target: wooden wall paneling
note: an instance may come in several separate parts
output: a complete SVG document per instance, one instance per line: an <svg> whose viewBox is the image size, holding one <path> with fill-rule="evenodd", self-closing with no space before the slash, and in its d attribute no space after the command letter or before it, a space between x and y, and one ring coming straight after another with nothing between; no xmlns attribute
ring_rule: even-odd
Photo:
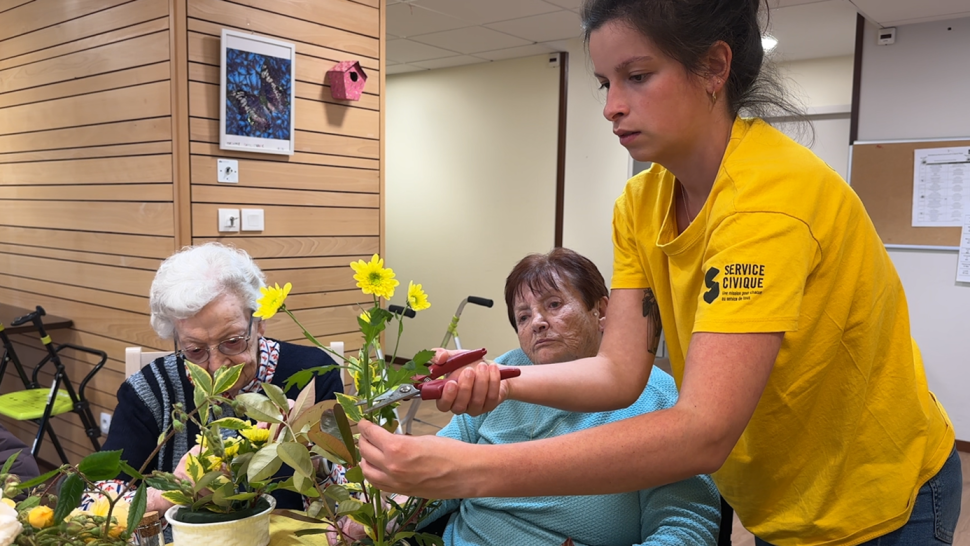
<svg viewBox="0 0 970 546"><path fill-rule="evenodd" d="M303 326L313 335L329 335L333 333L348 332L353 332L358 330L357 318L361 311L357 304L348 306L321 308L295 311L294 314ZM291 320L281 320L280 322L267 322L267 331L269 335L277 339L289 340L303 337L302 330Z"/></svg>
<svg viewBox="0 0 970 546"><path fill-rule="evenodd" d="M3 41L0 45L0 59L14 57L94 36L116 29L122 29L167 16L168 12L167 0L136 0L55 25L40 29Z"/></svg>
<svg viewBox="0 0 970 546"><path fill-rule="evenodd" d="M226 25L245 28L252 32L274 37L291 42L303 42L374 58L379 56L379 40L330 26L301 20L271 12L239 5L220 0L192 0L189 4L189 17ZM332 24L340 24L334 20Z"/></svg>
<svg viewBox="0 0 970 546"><path fill-rule="evenodd" d="M190 18L188 22L189 36L190 61L219 65L219 59L218 49L221 32L223 28L245 32L252 32L250 28L215 23L198 19ZM303 55L310 56L330 61L331 65L347 58L348 53L312 44L300 43L297 49L297 71L301 69L299 60ZM377 58L363 57L354 59L359 61L362 67L368 70L368 77L372 76L370 71L378 70L380 66ZM217 38L214 42L210 41L203 41L204 37L194 36L195 32ZM211 53L214 47L216 56ZM196 44L203 44L201 48ZM322 73L318 78L323 78Z"/></svg>
<svg viewBox="0 0 970 546"><path fill-rule="evenodd" d="M10 10L21 5L29 3L36 0L0 0L0 13Z"/></svg>
<svg viewBox="0 0 970 546"><path fill-rule="evenodd" d="M82 252L71 249L49 248L44 250L18 244L9 244L0 242L0 252L35 257L43 257L43 258L121 268L147 271L155 273L162 260L129 256Z"/></svg>
<svg viewBox="0 0 970 546"><path fill-rule="evenodd" d="M79 184L163 183L172 181L171 162L170 154L155 155L51 161L24 163L0 163L0 185L62 185L66 183Z"/></svg>
<svg viewBox="0 0 970 546"><path fill-rule="evenodd" d="M83 186L63 185L33 186L0 186L0 200L6 199L15 200L100 201L104 200L152 202L172 202L172 184L115 184L113 185L87 185Z"/></svg>
<svg viewBox="0 0 970 546"><path fill-rule="evenodd" d="M6 58L0 61L0 70L32 63L59 56L104 44L121 41L164 30L168 28L168 17L163 17L128 27L99 34L80 40L36 51L15 57Z"/></svg>
<svg viewBox="0 0 970 546"><path fill-rule="evenodd" d="M324 191L343 191L365 193L377 193L379 189L379 174L377 170L369 170L322 166L272 161L261 161L256 159L255 154L245 154L245 159L239 159L239 187L258 187L300 189ZM192 155L193 184L218 184L216 177L217 161L216 157ZM203 148L198 146L197 150L204 150L212 152L213 156L220 155L216 147Z"/></svg>
<svg viewBox="0 0 970 546"><path fill-rule="evenodd" d="M356 304L362 299L360 290L355 287L350 290L322 292L317 293L291 295L287 299L286 304L288 309L292 311L314 308L325 307L330 307ZM361 257L359 258L369 259L369 257Z"/></svg>
<svg viewBox="0 0 970 546"><path fill-rule="evenodd" d="M363 158L376 159L380 158L379 140L367 139L296 130L295 148L297 152L325 152L330 155L340 155ZM190 118L190 139L194 141L218 144L219 133L217 120L198 118Z"/></svg>
<svg viewBox="0 0 970 546"><path fill-rule="evenodd" d="M376 38L380 36L380 30L378 10L343 0L316 0L312 2L307 2L300 0L273 0L272 9L277 13L299 19L328 25L333 24L344 30ZM231 2L259 9L265 9L265 3L260 0L230 0Z"/></svg>
<svg viewBox="0 0 970 546"><path fill-rule="evenodd" d="M45 60L0 71L0 93L4 93L113 72L169 60L169 40L168 31L160 31L154 33L77 52Z"/></svg>
<svg viewBox="0 0 970 546"><path fill-rule="evenodd" d="M43 248L68 248L80 251L112 255L154 258L164 258L170 255L173 244L171 237L160 237L126 234L104 233L64 230L24 228L13 226L0 225L0 241Z"/></svg>
<svg viewBox="0 0 970 546"><path fill-rule="evenodd" d="M356 282L353 278L353 272L349 267L330 267L307 269L270 270L265 272L267 284L277 283L282 286L289 281L293 285L291 294L301 294L339 290L347 290L355 288ZM348 265L351 260L347 260Z"/></svg>
<svg viewBox="0 0 970 546"><path fill-rule="evenodd" d="M153 272L131 268L120 268L87 263L11 254L0 252L0 273L25 277L52 282L63 282L68 278L71 285L138 296L147 293L154 276Z"/></svg>
<svg viewBox="0 0 970 546"><path fill-rule="evenodd" d="M196 203L232 203L255 206L270 203L277 205L312 206L321 206L343 208L379 208L379 195L375 194L290 190L199 185L193 189L193 198Z"/></svg>
<svg viewBox="0 0 970 546"><path fill-rule="evenodd" d="M171 122L168 116L100 124L90 126L75 127L0 136L0 152L13 152L113 145L141 142L171 141Z"/></svg>
<svg viewBox="0 0 970 546"><path fill-rule="evenodd" d="M147 313L149 308L148 298L79 287L55 282L49 282L26 277L0 274L0 283L9 288L20 291L47 295L63 299L81 302L88 301L95 301L106 307L138 313Z"/></svg>
<svg viewBox="0 0 970 546"><path fill-rule="evenodd" d="M129 156L138 156L164 154L170 154L172 150L171 141L161 141L144 143L109 146L74 148L33 152L7 153L0 153L0 163L29 163L58 160L75 159L110 158Z"/></svg>
<svg viewBox="0 0 970 546"><path fill-rule="evenodd" d="M328 236L379 235L379 209L351 209L312 207L299 207L264 205L265 229L261 234L265 237L310 236ZM217 230L217 210L221 205L192 203L194 237L217 237L221 235ZM222 204L225 209L230 204Z"/></svg>
<svg viewBox="0 0 970 546"><path fill-rule="evenodd" d="M157 63L125 70L119 72L79 78L74 80L48 85L40 88L32 88L0 95L0 108L10 106L32 103L108 90L161 81L168 81L171 64L167 61Z"/></svg>
<svg viewBox="0 0 970 546"><path fill-rule="evenodd" d="M375 139L379 138L379 112L350 106L297 98L295 102L296 117L294 126L298 129L319 132ZM189 82L190 104L190 116L217 119L219 115L218 101L219 93L219 86L196 82Z"/></svg>
<svg viewBox="0 0 970 546"><path fill-rule="evenodd" d="M380 8L381 4L380 0L348 0L352 2L374 8ZM385 33L380 34L383 36Z"/></svg>
<svg viewBox="0 0 970 546"><path fill-rule="evenodd" d="M370 169L376 173L379 165L378 161L374 159L315 153L297 152L290 156L276 155L264 158L260 156L258 160L265 163L280 165L285 164L304 164L340 167L349 167L353 169ZM258 156L253 153L218 149L218 144L213 144L198 142L191 142L190 151L193 155L206 155L222 157L245 158L256 159Z"/></svg>
<svg viewBox="0 0 970 546"><path fill-rule="evenodd" d="M103 307L94 303L73 301L60 299L44 294L25 293L10 289L5 286L0 286L0 301L20 307L32 308L37 305L43 306L49 313L69 318L73 321L75 331L89 332L104 337L159 350L165 350L172 344L160 340L150 326L147 314L140 314ZM91 347L104 349L112 358L123 360L125 354L114 353L92 343Z"/></svg>
<svg viewBox="0 0 970 546"><path fill-rule="evenodd" d="M0 215L4 224L12 226L63 229L74 229L97 232L130 233L173 237L172 214L172 203L90 202L86 203L82 206L70 201L39 202L35 201L18 201L16 202L0 202Z"/></svg>
<svg viewBox="0 0 970 546"><path fill-rule="evenodd" d="M346 267L348 271L352 271L349 265L351 261L355 261L359 259L370 259L370 255L359 255L357 256L335 256L313 257L287 257L265 258L257 260L257 263L263 271L279 270L284 269L303 269L321 267Z"/></svg>
<svg viewBox="0 0 970 546"><path fill-rule="evenodd" d="M37 107L31 104L0 109L0 133L5 134L80 126L170 115L169 88L168 81L148 84L49 101L44 103L43 115L38 114Z"/></svg>
<svg viewBox="0 0 970 546"><path fill-rule="evenodd" d="M233 246L244 250L256 259L283 256L303 256L307 257L335 255L347 256L362 255L369 256L379 251L379 241L377 236L333 237L254 237L243 236L230 238L212 237L197 237L193 240L193 244L202 244L213 241L226 242L231 242Z"/></svg>
<svg viewBox="0 0 970 546"><path fill-rule="evenodd" d="M5 17L8 22L0 30L0 40L3 40L56 24L102 10L109 7L127 2L128 0L74 0L70 2L38 2L24 5L9 11Z"/></svg>
<svg viewBox="0 0 970 546"><path fill-rule="evenodd" d="M379 231L381 243L381 255L385 255L386 229L386 196L385 189L386 159L385 148L386 144L385 137L386 112L385 108L386 58L386 3L381 3L379 7L380 13L379 17L380 27L380 70L378 76L379 91L381 99L379 117L380 164L379 168L380 174L380 193L381 197L380 210L380 227Z"/></svg>
<svg viewBox="0 0 970 546"><path fill-rule="evenodd" d="M175 67L172 74L171 85L172 132L177 149L172 158L174 196L173 221L175 233L175 250L190 244L192 236L191 195L191 169L189 153L189 120L187 29L187 7L186 0L170 0L171 17L173 22L170 26L171 38L171 54Z"/></svg>

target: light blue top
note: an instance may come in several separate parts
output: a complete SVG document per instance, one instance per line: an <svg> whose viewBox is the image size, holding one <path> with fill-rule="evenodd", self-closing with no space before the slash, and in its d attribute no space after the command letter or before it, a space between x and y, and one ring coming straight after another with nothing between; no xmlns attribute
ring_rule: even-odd
<svg viewBox="0 0 970 546"><path fill-rule="evenodd" d="M518 498L487 498L448 500L421 525L451 514L443 539L447 546L486 545L559 546L569 537L578 545L716 545L720 515L720 502L718 492L709 476L703 475L656 488L614 495ZM676 386L671 376L654 366L646 389L634 404L623 410L594 413L571 412L515 401L506 401L493 411L477 417L456 416L437 435L477 444L507 444L557 436L673 406L677 399ZM515 366L532 365L520 348L496 358L497 363ZM596 480L599 469L592 468L584 474L575 476L575 480ZM620 466L623 461L603 461L603 468Z"/></svg>

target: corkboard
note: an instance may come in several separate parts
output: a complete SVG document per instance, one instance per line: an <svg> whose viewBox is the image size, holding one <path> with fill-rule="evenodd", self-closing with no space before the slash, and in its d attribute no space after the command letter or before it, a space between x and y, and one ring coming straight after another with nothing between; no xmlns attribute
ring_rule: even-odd
<svg viewBox="0 0 970 546"><path fill-rule="evenodd" d="M970 140L951 140L953 141L870 143L860 143L853 146L850 177L851 186L861 199L884 244L927 246L959 246L961 227L912 227L912 216L914 152L918 149L970 146Z"/></svg>

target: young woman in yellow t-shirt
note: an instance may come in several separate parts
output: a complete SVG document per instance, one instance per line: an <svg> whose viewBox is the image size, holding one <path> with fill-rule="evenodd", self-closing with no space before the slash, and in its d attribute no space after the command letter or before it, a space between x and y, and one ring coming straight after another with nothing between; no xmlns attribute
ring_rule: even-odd
<svg viewBox="0 0 970 546"><path fill-rule="evenodd" d="M738 117L771 106L791 111L761 74L763 55L758 15L760 0L586 0L581 16L596 77L607 91L604 115L634 159L655 163L649 171L631 179L613 214L615 259L610 313L599 355L550 369L526 369L519 378L500 382L497 366L486 363L464 370L446 390L438 409L479 414L509 398L588 413L624 407L637 398L648 378L661 325L665 328L680 399L673 408L551 439L503 446L473 446L439 438L394 436L361 423L363 466L366 477L388 490L429 497L521 496L613 493L655 486L711 472L720 491L761 544L797 545L909 544L949 544L959 512L962 482L952 426L927 386L919 350L911 338L905 296L894 268L858 198L838 176L812 154L760 120Z"/></svg>

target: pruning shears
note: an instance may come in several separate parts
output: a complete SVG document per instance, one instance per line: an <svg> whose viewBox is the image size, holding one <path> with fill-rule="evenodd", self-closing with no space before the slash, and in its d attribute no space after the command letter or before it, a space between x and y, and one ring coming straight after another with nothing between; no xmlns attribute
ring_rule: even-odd
<svg viewBox="0 0 970 546"><path fill-rule="evenodd" d="M443 391L448 379L437 379L442 376L457 370L482 358L487 353L485 348L458 353L441 364L434 364L429 367L429 374L412 376L412 384L405 384L385 392L375 398L372 405L364 411L368 413L375 411L392 404L415 398L429 400L441 398ZM501 370L501 379L507 379L519 376L522 372L517 368L506 368ZM362 400L357 405L364 405L368 401Z"/></svg>

